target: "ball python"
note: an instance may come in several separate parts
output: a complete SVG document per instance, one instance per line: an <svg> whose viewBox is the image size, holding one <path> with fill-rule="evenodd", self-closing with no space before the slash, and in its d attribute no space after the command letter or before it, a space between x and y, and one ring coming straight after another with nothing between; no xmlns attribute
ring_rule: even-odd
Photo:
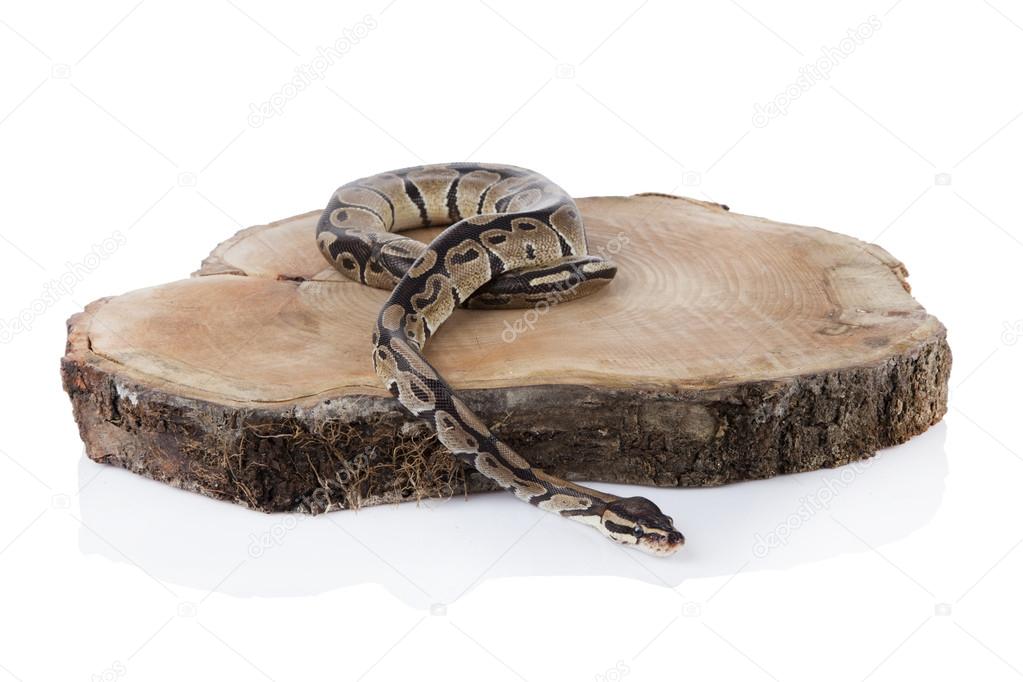
<svg viewBox="0 0 1023 682"><path fill-rule="evenodd" d="M643 497L621 498L567 481L537 469L491 432L423 356L424 345L456 308L524 308L555 299L561 302L593 293L614 278L617 266L588 252L582 217L573 199L559 186L529 169L497 164L455 163L412 167L364 177L341 186L332 195L316 226L317 248L334 267L352 280L391 292L379 314L372 337L372 361L377 376L408 412L430 425L441 444L459 460L530 504L594 527L611 540L657 555L671 555L683 545L684 537L654 503ZM428 245L399 233L413 228L447 227Z"/></svg>

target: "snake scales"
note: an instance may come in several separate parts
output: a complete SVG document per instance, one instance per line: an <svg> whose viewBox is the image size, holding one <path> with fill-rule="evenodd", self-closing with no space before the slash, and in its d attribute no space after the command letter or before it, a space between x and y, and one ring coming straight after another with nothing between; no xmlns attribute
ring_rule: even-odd
<svg viewBox="0 0 1023 682"><path fill-rule="evenodd" d="M558 302L584 296L607 284L617 272L614 264L588 253L582 218L572 198L562 188L531 170L505 165L460 163L415 167L368 176L337 188L317 225L317 243L325 258L345 276L367 285L392 291L379 315L373 335L373 361L376 374L409 412L428 423L455 457L532 505L593 526L610 539L658 555L669 555L681 547L685 539L654 503L642 497L620 498L561 479L535 468L494 435L425 360L421 349L457 306L473 308L517 308L533 306L556 295ZM449 226L428 245L396 233L429 226Z"/></svg>

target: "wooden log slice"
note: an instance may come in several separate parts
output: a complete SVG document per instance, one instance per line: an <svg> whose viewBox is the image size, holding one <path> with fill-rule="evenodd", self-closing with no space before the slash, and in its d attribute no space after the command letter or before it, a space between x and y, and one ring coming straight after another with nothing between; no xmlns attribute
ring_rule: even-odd
<svg viewBox="0 0 1023 682"><path fill-rule="evenodd" d="M607 288L585 299L526 310L494 311L458 310L426 347L428 358L496 432L535 465L571 479L671 486L706 486L841 465L902 442L940 420L945 411L951 358L944 327L910 296L905 267L880 247L832 232L733 214L718 205L663 195L580 199L592 250L617 260L620 274ZM62 374L89 457L183 488L267 511L340 508L491 489L489 481L456 463L422 424L410 419L378 382L370 362L371 326L388 293L351 282L326 266L313 241L318 211L242 231L216 248L193 277L94 302L71 319Z"/></svg>

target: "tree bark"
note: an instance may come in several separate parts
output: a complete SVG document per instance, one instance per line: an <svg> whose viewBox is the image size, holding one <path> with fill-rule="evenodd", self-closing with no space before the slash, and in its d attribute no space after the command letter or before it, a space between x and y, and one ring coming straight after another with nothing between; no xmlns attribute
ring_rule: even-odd
<svg viewBox="0 0 1023 682"><path fill-rule="evenodd" d="M669 486L708 486L846 464L921 433L945 414L951 357L944 326L910 297L905 266L881 248L837 233L734 214L715 204L664 195L580 199L592 251L616 260L620 273L610 285L588 298L524 311L457 311L427 346L427 357L495 431L534 465L570 479ZM274 223L245 229L215 248L191 278L96 301L70 319L62 375L89 457L189 490L266 511L317 511L490 490L491 482L461 465L378 384L369 360L371 327L387 293L349 281L328 268L313 243L317 211Z"/></svg>

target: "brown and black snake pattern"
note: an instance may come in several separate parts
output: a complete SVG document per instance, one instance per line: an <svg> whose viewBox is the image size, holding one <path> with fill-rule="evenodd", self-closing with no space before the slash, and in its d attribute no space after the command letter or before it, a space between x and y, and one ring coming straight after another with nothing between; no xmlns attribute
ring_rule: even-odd
<svg viewBox="0 0 1023 682"><path fill-rule="evenodd" d="M378 174L350 182L336 190L318 222L316 239L321 252L336 269L357 282L392 291L378 317L373 337L373 362L376 373L404 408L433 427L441 443L459 459L532 505L593 526L614 541L660 555L673 554L684 542L683 536L653 502L641 497L620 498L567 481L535 468L494 435L442 379L421 353L425 343L457 306L473 308L518 308L532 306L555 295L560 302L586 295L608 283L617 272L613 263L588 254L582 217L570 195L542 175L523 168L494 164L456 163L415 167ZM446 228L429 246L397 232L429 226Z"/></svg>

